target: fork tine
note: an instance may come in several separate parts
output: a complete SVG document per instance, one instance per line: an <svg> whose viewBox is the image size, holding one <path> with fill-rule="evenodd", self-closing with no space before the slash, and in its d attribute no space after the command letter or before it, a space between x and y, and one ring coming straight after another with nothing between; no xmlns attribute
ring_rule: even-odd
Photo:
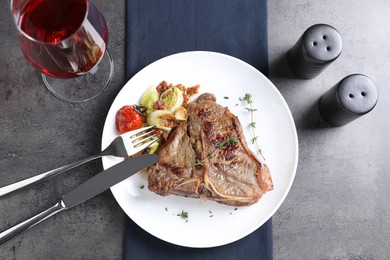
<svg viewBox="0 0 390 260"><path fill-rule="evenodd" d="M156 136L155 135L154 129L151 129L151 130L144 133L142 132L140 133L136 136L132 136L129 138L133 139L132 142L132 143L136 143L146 139L148 137Z"/></svg>
<svg viewBox="0 0 390 260"><path fill-rule="evenodd" d="M136 137L138 134L147 130L154 128L154 126L150 126L146 127L143 127L136 130L131 130L133 131L128 132L130 138Z"/></svg>
<svg viewBox="0 0 390 260"><path fill-rule="evenodd" d="M150 137L146 139L142 142L140 142L134 145L134 148L137 152L142 150L146 148L152 144L159 139L158 138L157 136L152 136L154 137Z"/></svg>

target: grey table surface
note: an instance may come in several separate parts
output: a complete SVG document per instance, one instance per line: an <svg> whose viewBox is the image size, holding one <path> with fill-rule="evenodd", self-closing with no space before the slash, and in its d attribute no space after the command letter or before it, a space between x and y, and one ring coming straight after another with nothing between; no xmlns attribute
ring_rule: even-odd
<svg viewBox="0 0 390 260"><path fill-rule="evenodd" d="M268 5L269 17L269 54L270 78L287 101L296 123L300 151L298 168L295 180L288 196L273 218L274 244L274 259L388 259L390 254L390 166L388 159L390 124L388 113L390 109L390 72L390 3L386 0L304 1L270 0ZM0 0L0 118L0 185L10 183L85 157L99 151L103 124L111 103L125 82L124 75L124 0L109 1L93 0L106 17L110 34L109 47L115 60L115 78L107 90L99 98L84 104L70 104L62 102L52 96L44 87L39 74L25 60L19 48L16 33L8 9L9 1ZM0 259L121 259L123 255L122 247L124 215L109 190L72 210L66 211L49 219L12 240L0 246ZM362 73L370 77L378 88L379 100L375 110L343 127L329 127L322 123L316 109L317 100L324 92L346 76L353 73ZM340 57L317 78L310 80L301 80L292 76L286 67L285 54L299 38L306 28L317 23L327 23L337 28L343 38L344 48ZM102 169L101 162L97 161L28 188L19 193L0 199L0 231L54 204L60 196Z"/></svg>

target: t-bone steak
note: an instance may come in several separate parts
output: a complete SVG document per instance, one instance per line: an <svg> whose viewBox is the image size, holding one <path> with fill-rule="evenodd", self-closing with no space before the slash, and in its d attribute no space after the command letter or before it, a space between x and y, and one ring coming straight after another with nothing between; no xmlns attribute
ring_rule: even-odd
<svg viewBox="0 0 390 260"><path fill-rule="evenodd" d="M148 189L163 196L172 194L191 197L213 200L220 203L235 206L248 206L257 202L264 193L273 189L273 184L268 167L259 161L249 149L245 139L241 125L237 117L231 113L227 107L223 107L216 103L216 97L212 94L206 93L199 96L196 102L189 103L187 108L188 114L187 121L182 122L170 132L167 140L156 153L160 156L159 162L148 168ZM226 142L226 140L233 140L233 142Z"/></svg>

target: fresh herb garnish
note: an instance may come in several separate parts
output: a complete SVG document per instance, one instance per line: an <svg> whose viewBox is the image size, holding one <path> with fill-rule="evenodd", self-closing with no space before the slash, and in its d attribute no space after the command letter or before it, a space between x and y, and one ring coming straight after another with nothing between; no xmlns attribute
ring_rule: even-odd
<svg viewBox="0 0 390 260"><path fill-rule="evenodd" d="M238 138L236 137L233 137L225 139L224 140L216 144L217 149L224 149L230 146L232 146L238 142Z"/></svg>
<svg viewBox="0 0 390 260"><path fill-rule="evenodd" d="M238 208L234 208L234 211L237 211ZM230 212L228 213L231 215L234 213Z"/></svg>
<svg viewBox="0 0 390 260"><path fill-rule="evenodd" d="M168 211L167 207L165 207L165 211Z"/></svg>
<svg viewBox="0 0 390 260"><path fill-rule="evenodd" d="M194 165L195 166L200 165L204 165L204 161L209 158L213 157L218 150L220 149L224 149L234 145L239 142L237 137L232 137L230 138L224 139L224 140L220 142L215 145L216 149L212 152L208 154L209 155L201 160L198 159Z"/></svg>
<svg viewBox="0 0 390 260"><path fill-rule="evenodd" d="M203 166L204 164L204 160L196 160L196 162L194 166L199 165ZM206 156L205 160L207 158Z"/></svg>
<svg viewBox="0 0 390 260"><path fill-rule="evenodd" d="M229 97L227 96L225 96L224 99L229 99Z"/></svg>
<svg viewBox="0 0 390 260"><path fill-rule="evenodd" d="M188 221L188 217L189 219L188 212L183 210L182 211L182 212L176 215L178 216L185 220L187 223Z"/></svg>
<svg viewBox="0 0 390 260"><path fill-rule="evenodd" d="M144 189L144 185L140 185L139 187L140 189Z"/></svg>
<svg viewBox="0 0 390 260"><path fill-rule="evenodd" d="M265 157L264 157L257 141L258 139L258 137L255 132L255 127L256 123L254 120L254 112L258 110L254 108L253 107L253 103L252 96L250 93L246 93L243 98L238 98L242 101L246 102L248 106L244 108L249 112L250 112L250 123L249 125L251 129L252 134L252 138L251 140L253 145L254 143L258 152L265 161Z"/></svg>

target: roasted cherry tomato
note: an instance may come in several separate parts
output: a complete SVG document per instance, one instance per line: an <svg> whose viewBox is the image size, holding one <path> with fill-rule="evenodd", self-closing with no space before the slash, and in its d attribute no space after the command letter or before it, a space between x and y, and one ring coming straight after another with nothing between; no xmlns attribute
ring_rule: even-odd
<svg viewBox="0 0 390 260"><path fill-rule="evenodd" d="M116 115L116 126L117 130L120 134L133 130L140 128L142 125L142 116L135 110L135 106L126 105L128 106L124 106L119 110L118 111Z"/></svg>

